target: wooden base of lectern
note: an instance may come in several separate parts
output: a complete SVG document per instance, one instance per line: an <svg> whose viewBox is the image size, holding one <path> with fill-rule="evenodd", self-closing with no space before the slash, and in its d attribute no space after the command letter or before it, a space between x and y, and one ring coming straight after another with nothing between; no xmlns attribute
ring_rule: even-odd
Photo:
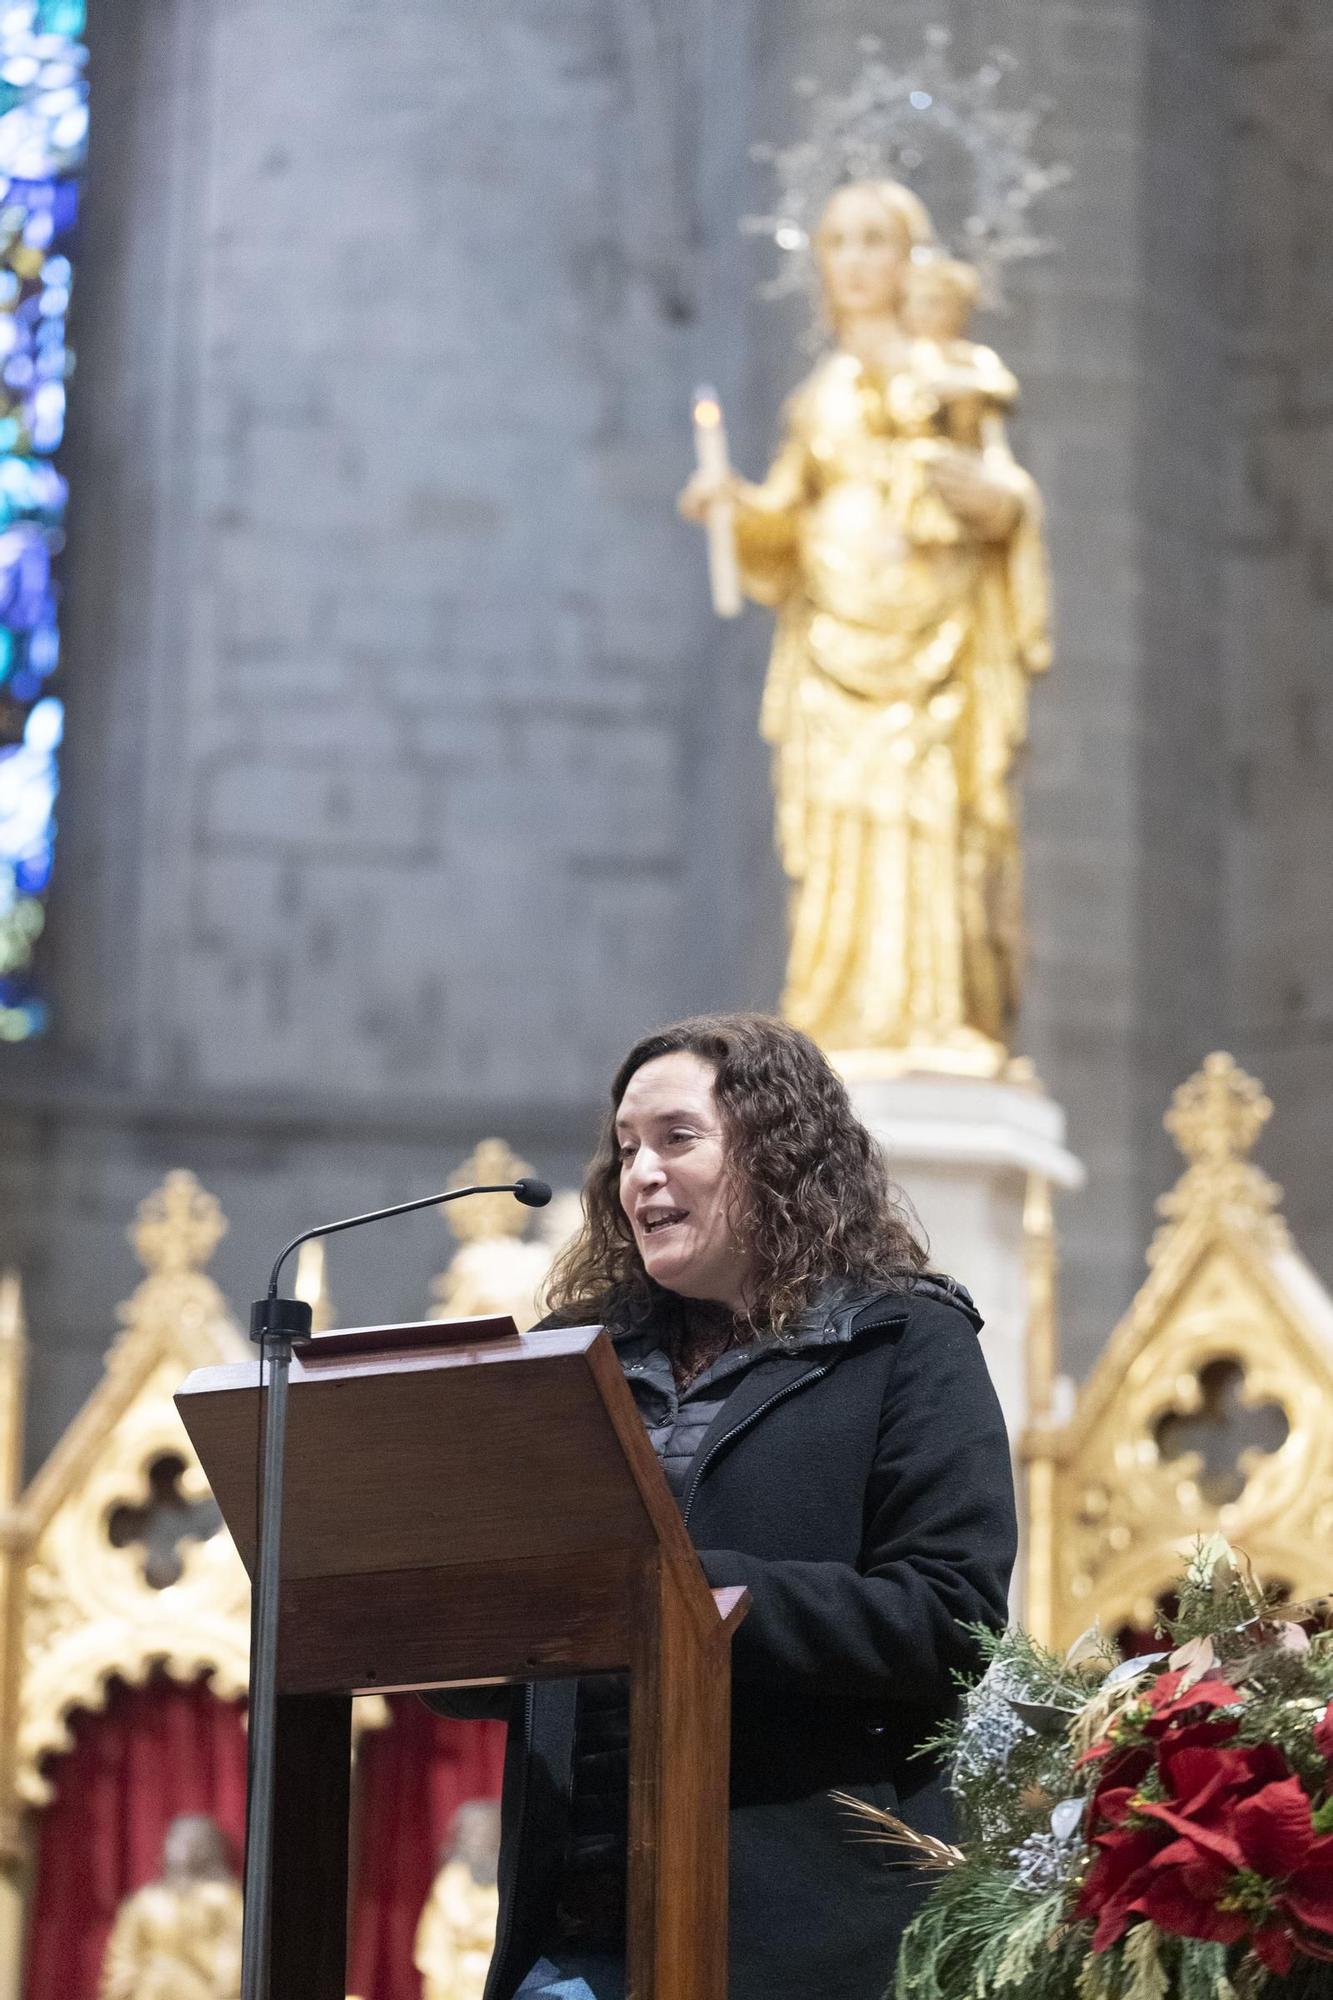
<svg viewBox="0 0 1333 2000"><path fill-rule="evenodd" d="M596 1328L518 1334L510 1321L352 1330L297 1344L291 1371L279 1645L271 2000L344 2000L351 1695L359 1693L628 1669L631 1684L628 1957L630 2000L725 2000L731 1634L747 1606L744 1591L710 1592L607 1338ZM258 1362L195 1371L176 1402L243 1559L254 1562Z"/></svg>

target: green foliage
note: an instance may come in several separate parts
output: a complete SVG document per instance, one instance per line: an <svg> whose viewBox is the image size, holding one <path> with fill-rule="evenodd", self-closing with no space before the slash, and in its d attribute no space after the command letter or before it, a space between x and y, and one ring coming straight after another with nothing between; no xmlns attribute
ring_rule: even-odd
<svg viewBox="0 0 1333 2000"><path fill-rule="evenodd" d="M1242 1627L1276 1604L1275 1594L1265 1592L1252 1577L1247 1560L1237 1557L1221 1535L1213 1535L1196 1543L1178 1590L1176 1614L1162 1619L1161 1626L1175 1647L1193 1638L1214 1638Z"/></svg>
<svg viewBox="0 0 1333 2000"><path fill-rule="evenodd" d="M1180 2000L1235 2000L1235 1992L1228 1975L1226 1947L1216 1943L1189 1940L1187 1947L1176 1951Z"/></svg>
<svg viewBox="0 0 1333 2000"><path fill-rule="evenodd" d="M1123 2000L1169 2000L1169 1975L1162 1948L1162 1935L1152 1923L1142 1922L1133 1927L1126 1936L1123 1948L1124 1979Z"/></svg>
<svg viewBox="0 0 1333 2000"><path fill-rule="evenodd" d="M1105 1766L1080 1756L1109 1735L1117 1745L1149 1741L1150 1693L1166 1661L1147 1666L1139 1679L1105 1681L1115 1650L1088 1634L1062 1659L1022 1632L971 1634L987 1671L963 1696L960 1716L927 1747L947 1758L964 1828L965 1860L942 1877L903 1941L894 1990L897 2000L1057 2000L1280 2000L1322 2000L1333 2000L1333 1965L1300 1956L1288 1976L1278 1981L1246 1949L1177 1936L1137 1920L1109 1950L1092 1952L1093 1924L1071 1916L1091 1852L1078 1812ZM1238 1690L1240 1703L1214 1712L1235 1726L1236 1743L1277 1745L1310 1795L1317 1832L1333 1830L1333 1784L1312 1731L1333 1695L1333 1632L1319 1632L1309 1641L1256 1584L1245 1559L1214 1537L1198 1546L1180 1586L1177 1613L1164 1623L1185 1693L1193 1682L1223 1679ZM1145 1795L1160 1795L1162 1778L1154 1768L1137 1780Z"/></svg>
<svg viewBox="0 0 1333 2000"><path fill-rule="evenodd" d="M967 1686L960 1714L927 1747L951 1761L951 1782L970 1850L981 1860L1002 1865L1029 1834L1047 1826L1050 1806L1072 1790L1069 1727L1114 1651L1095 1662L1091 1681L1088 1668L1074 1667L1018 1629L997 1634L985 1628L973 1628L972 1636L987 1668L982 1680ZM978 1753L973 1739L986 1740L984 1705L998 1707L1010 1720L1009 1734L1000 1733L993 1758ZM1030 1719L1035 1713L1041 1718L1035 1727Z"/></svg>
<svg viewBox="0 0 1333 2000"><path fill-rule="evenodd" d="M1087 1926L1070 1927L1063 1922L1064 1892L1056 1890L1035 1901L1017 1890L1013 1873L981 1865L962 1868L942 1877L925 1909L908 1930L900 1955L895 1990L898 2000L991 2000L1021 1987L1026 2000L1066 2000L1073 1992L1068 1938L1078 1932L1080 1950L1087 1944Z"/></svg>

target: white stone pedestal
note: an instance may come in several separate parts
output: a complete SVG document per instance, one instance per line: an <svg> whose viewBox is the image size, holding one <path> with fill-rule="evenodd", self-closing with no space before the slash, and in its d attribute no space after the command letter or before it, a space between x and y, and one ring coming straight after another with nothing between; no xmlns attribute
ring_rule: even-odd
<svg viewBox="0 0 1333 2000"><path fill-rule="evenodd" d="M1031 1296L1035 1246L1025 1233L1024 1214L1032 1176L1055 1188L1073 1190L1084 1183L1083 1165L1064 1147L1064 1112L1035 1084L941 1076L910 1075L891 1079L849 1079L848 1087L859 1116L884 1144L892 1174L908 1194L930 1239L930 1267L954 1276L969 1288L986 1323L981 1340L1015 1449L1029 1420L1030 1375L1028 1338L1035 1302Z"/></svg>

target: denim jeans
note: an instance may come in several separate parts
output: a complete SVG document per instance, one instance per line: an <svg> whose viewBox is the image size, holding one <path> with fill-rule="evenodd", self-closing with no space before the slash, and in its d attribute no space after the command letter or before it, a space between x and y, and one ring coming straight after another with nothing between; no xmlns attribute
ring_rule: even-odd
<svg viewBox="0 0 1333 2000"><path fill-rule="evenodd" d="M558 1962L544 1956L528 1971L513 2000L625 2000L626 1978L623 1960L618 1956L557 1946Z"/></svg>

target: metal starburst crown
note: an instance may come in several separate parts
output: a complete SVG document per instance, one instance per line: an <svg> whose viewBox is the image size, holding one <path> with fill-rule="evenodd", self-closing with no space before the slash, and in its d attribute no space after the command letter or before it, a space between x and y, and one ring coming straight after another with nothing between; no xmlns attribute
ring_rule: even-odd
<svg viewBox="0 0 1333 2000"><path fill-rule="evenodd" d="M984 304L1003 305L1002 269L1008 263L1051 253L1056 244L1034 229L1031 211L1041 197L1070 178L1066 164L1042 162L1033 147L1050 103L1039 99L1017 107L1000 102L1001 87L1017 62L1004 50L995 50L973 75L959 75L949 62L950 33L940 25L926 30L924 54L909 68L897 69L885 60L880 38L863 38L858 45L864 63L846 94L824 93L810 77L796 80L792 92L807 105L806 136L789 146L756 145L751 156L772 168L776 189L772 212L741 218L744 233L771 237L781 254L779 273L759 288L770 298L817 290L811 240L824 206L837 186L854 179L887 178L905 183L925 202L934 220L940 244L978 267Z"/></svg>

